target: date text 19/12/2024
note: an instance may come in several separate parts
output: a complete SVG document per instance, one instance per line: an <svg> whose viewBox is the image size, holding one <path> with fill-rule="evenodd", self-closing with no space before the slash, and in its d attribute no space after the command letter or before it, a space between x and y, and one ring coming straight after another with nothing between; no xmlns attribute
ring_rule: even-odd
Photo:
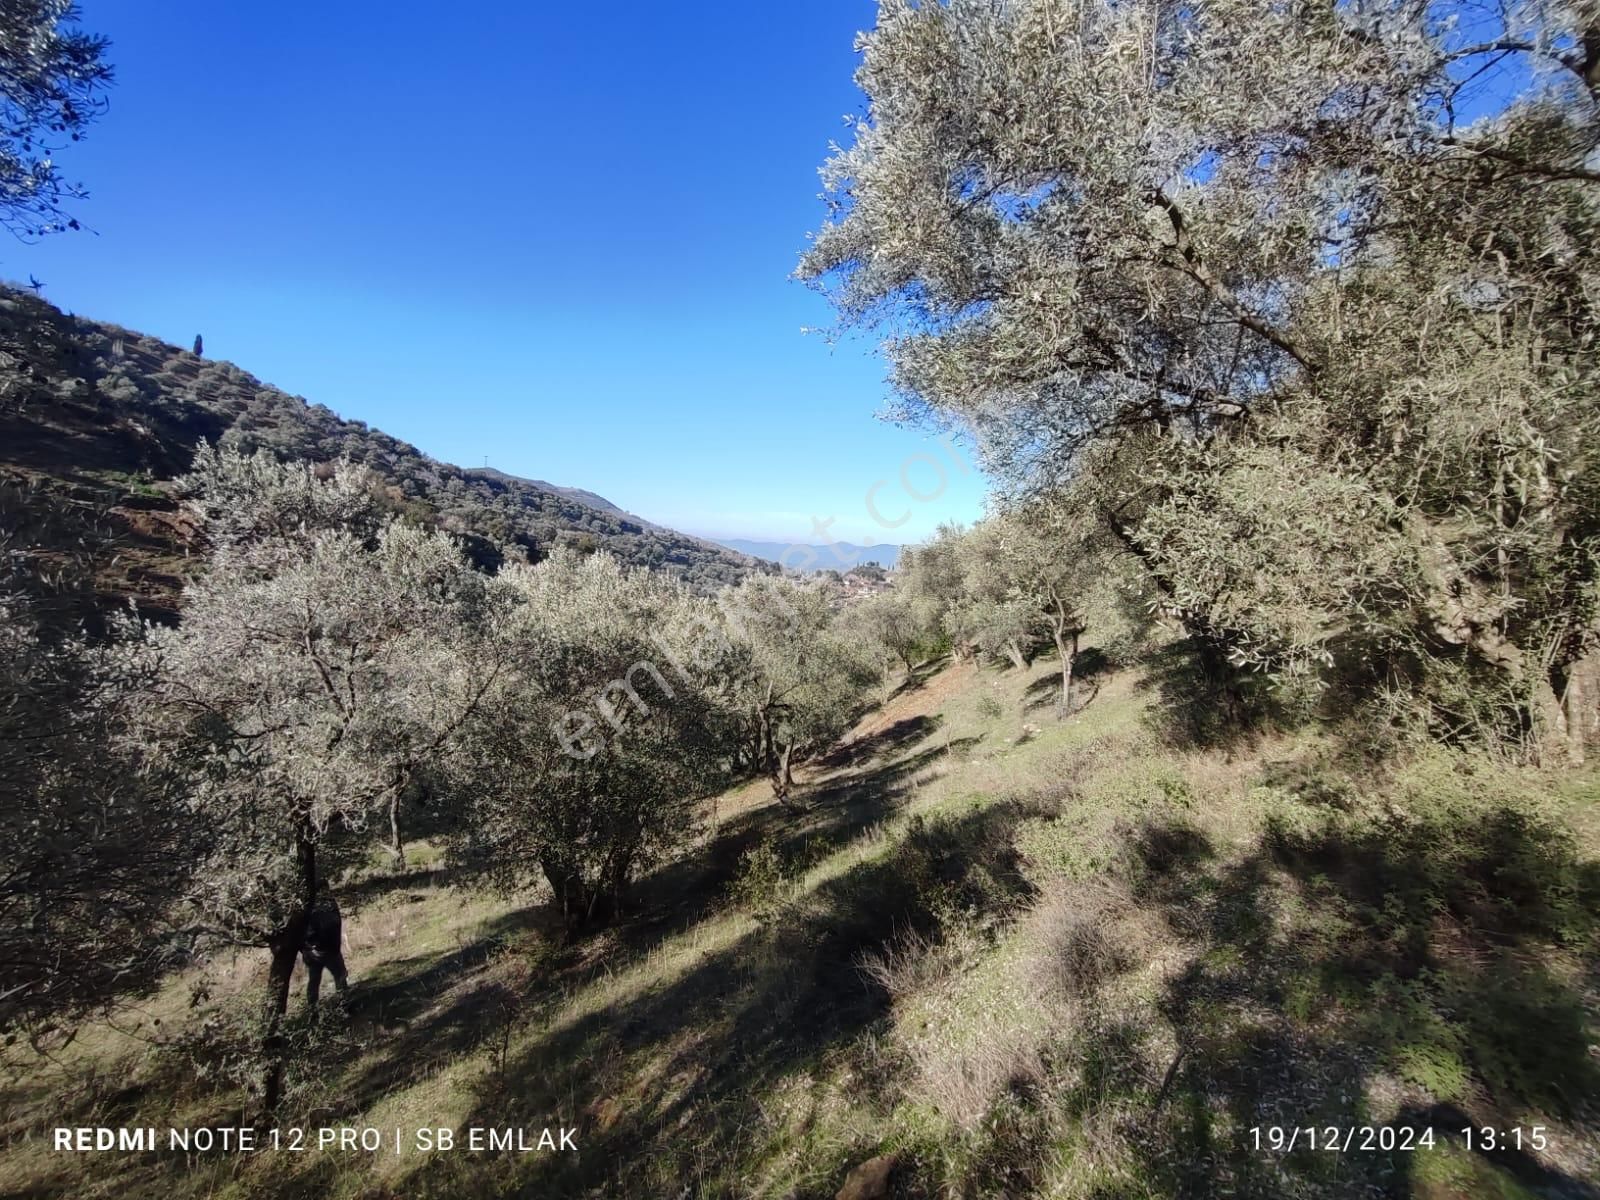
<svg viewBox="0 0 1600 1200"><path fill-rule="evenodd" d="M1546 1126L1476 1127L1472 1125L1445 1131L1431 1126L1331 1126L1255 1126L1248 1131L1253 1150L1287 1154L1299 1149L1334 1152L1403 1152L1430 1149L1452 1142L1469 1151L1489 1152L1508 1150L1542 1152L1548 1145Z"/></svg>

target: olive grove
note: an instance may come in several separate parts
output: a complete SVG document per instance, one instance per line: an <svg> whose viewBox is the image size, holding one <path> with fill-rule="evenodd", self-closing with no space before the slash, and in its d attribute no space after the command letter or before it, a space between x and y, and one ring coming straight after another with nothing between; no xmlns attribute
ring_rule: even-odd
<svg viewBox="0 0 1600 1200"><path fill-rule="evenodd" d="M841 733L879 676L880 652L840 623L837 588L760 576L713 599L668 576L557 546L539 563L520 561L509 546L487 565L449 534L394 514L375 475L347 461L312 464L202 445L191 472L175 482L205 552L185 588L176 626L119 617L97 636L44 630L25 591L0 591L0 643L9 664L0 692L6 845L0 857L0 1025L44 1032L154 985L166 971L231 947L265 951L253 1060L259 1100L268 1112L281 1100L289 1055L290 986L297 959L325 932L315 924L383 847L403 866L402 799L428 795L431 824L460 880L515 891L544 888L571 936L622 913L630 882L682 846L698 827L701 800L743 774L764 774L787 802L795 759Z"/></svg>
<svg viewBox="0 0 1600 1200"><path fill-rule="evenodd" d="M965 426L1013 499L1079 489L1106 531L1137 557L1216 672L1257 670L1314 702L1382 696L1395 715L1439 737L1578 758L1592 729L1600 470L1594 351L1600 71L1600 15L1591 4L1543 0L1477 5L1422 2L1105 4L1092 0L953 0L935 5L884 0L858 75L869 108L823 171L832 211L799 268L833 298L845 324L890 326L886 349L905 412Z"/></svg>

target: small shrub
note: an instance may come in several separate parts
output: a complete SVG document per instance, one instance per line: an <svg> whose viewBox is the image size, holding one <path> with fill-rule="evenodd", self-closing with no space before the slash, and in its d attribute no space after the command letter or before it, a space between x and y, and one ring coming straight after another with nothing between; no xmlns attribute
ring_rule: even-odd
<svg viewBox="0 0 1600 1200"><path fill-rule="evenodd" d="M899 1000L914 994L944 974L948 963L929 938L913 929L908 929L892 939L879 950L861 953L856 960L857 968L865 980L881 989L892 1000Z"/></svg>
<svg viewBox="0 0 1600 1200"><path fill-rule="evenodd" d="M1327 807L1347 811L1353 807L1356 799L1354 786L1349 780L1322 763L1293 761L1269 763L1263 771L1260 780L1261 787L1290 797L1302 804Z"/></svg>
<svg viewBox="0 0 1600 1200"><path fill-rule="evenodd" d="M928 821L919 815L911 817L907 836L894 853L893 876L905 886L913 910L906 915L918 925L931 925L947 933L968 925L986 925L1013 908L1032 887L1020 868L1014 841L1019 814L1004 805L981 811L976 804L970 817L941 816Z"/></svg>
<svg viewBox="0 0 1600 1200"><path fill-rule="evenodd" d="M1131 818L1152 813L1183 811L1194 807L1195 799L1189 783L1177 765L1159 755L1134 752L1131 756L1117 759L1085 780L1082 787L1083 796L1097 808Z"/></svg>
<svg viewBox="0 0 1600 1200"><path fill-rule="evenodd" d="M766 839L742 856L739 868L730 888L730 894L734 903L749 910L754 919L763 924L769 924L779 917L788 904L794 886L794 872L772 839Z"/></svg>
<svg viewBox="0 0 1600 1200"><path fill-rule="evenodd" d="M1092 995L1106 980L1127 970L1133 964L1129 953L1136 948L1119 942L1119 935L1127 933L1117 925L1122 910L1109 891L1098 887L1056 886L1050 889L1029 916L1028 931L1034 945L1031 956L1033 983L1043 997L1064 996L1081 999Z"/></svg>
<svg viewBox="0 0 1600 1200"><path fill-rule="evenodd" d="M1464 1097L1469 1087L1469 1073L1458 1055L1450 1049L1436 1045L1422 1044L1401 1047L1394 1056L1398 1073L1400 1077L1426 1090L1431 1096L1441 1100L1456 1101Z"/></svg>

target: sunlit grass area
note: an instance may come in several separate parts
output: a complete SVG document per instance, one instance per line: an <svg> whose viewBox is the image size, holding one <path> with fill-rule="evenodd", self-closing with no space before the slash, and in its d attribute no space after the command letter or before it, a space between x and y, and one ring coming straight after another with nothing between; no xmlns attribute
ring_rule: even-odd
<svg viewBox="0 0 1600 1200"><path fill-rule="evenodd" d="M33 1059L8 1089L0 1191L88 1196L832 1195L855 1163L889 1153L900 1195L1172 1196L1206 1179L1210 1194L1524 1196L1595 1175L1595 1041L1596 782L1432 751L1378 775L1346 759L1330 735L1271 735L1222 751L1174 747L1151 724L1152 695L1138 670L1103 668L1072 715L1054 713L1054 663L1006 672L962 662L917 671L830 753L800 771L799 812L784 812L752 784L709 803L695 848L642 882L627 920L582 940L566 941L539 894L500 896L458 888L431 846L411 845L404 873L377 859L358 881L345 927L352 991L296 1030L305 1040L283 1125L376 1127L565 1126L579 1129L579 1154L319 1151L249 1157L61 1156L43 1141L53 1124L232 1124L242 1103L223 1062L198 1063L181 1033L197 1019L227 1020L249 1004L263 964L244 954L179 976L140 1009ZM1275 1154L1256 1148L1254 1128L1388 1123L1438 1130L1427 1153ZM1544 1126L1550 1149L1541 1156L1469 1153L1458 1133L1467 1124Z"/></svg>

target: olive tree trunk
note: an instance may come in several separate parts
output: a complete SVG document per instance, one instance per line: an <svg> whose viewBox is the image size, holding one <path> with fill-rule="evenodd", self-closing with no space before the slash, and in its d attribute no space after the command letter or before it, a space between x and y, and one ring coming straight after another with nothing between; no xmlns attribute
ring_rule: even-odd
<svg viewBox="0 0 1600 1200"><path fill-rule="evenodd" d="M401 799L398 788L389 800L388 814L390 830L389 852L394 859L397 870L404 869L406 861L400 815Z"/></svg>
<svg viewBox="0 0 1600 1200"><path fill-rule="evenodd" d="M262 1108L269 1119L281 1102L286 1065L286 1045L284 1030L287 1015L290 986L296 960L305 944L310 914L316 900L318 886L316 848L308 825L303 823L296 835L296 854L298 897L286 919L269 939L270 960L267 990L263 1005L264 1015L261 1049L264 1066Z"/></svg>
<svg viewBox="0 0 1600 1200"><path fill-rule="evenodd" d="M1052 630L1061 665L1061 688L1059 704L1059 715L1065 717L1070 711L1075 662L1079 652L1079 640L1082 631L1076 628L1067 629L1059 624Z"/></svg>

